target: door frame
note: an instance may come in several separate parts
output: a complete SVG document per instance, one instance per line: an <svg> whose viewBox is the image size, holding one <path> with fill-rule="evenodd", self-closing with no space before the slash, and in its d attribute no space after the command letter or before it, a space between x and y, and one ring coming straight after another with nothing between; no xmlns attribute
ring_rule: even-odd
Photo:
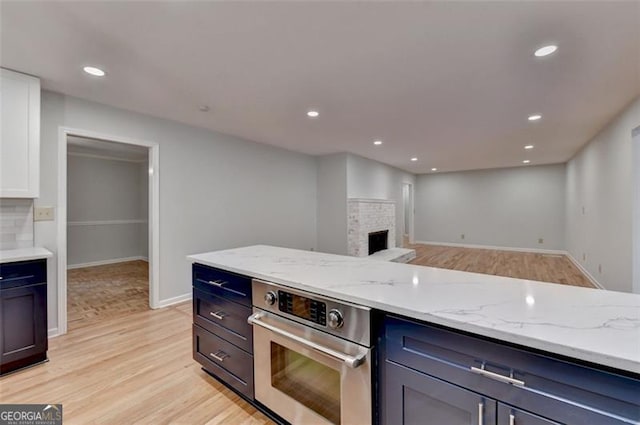
<svg viewBox="0 0 640 425"><path fill-rule="evenodd" d="M633 193L632 218L632 293L640 294L640 166L633 166L632 179L633 177L632 187ZM632 131L632 156L633 164L640 164L640 125Z"/></svg>
<svg viewBox="0 0 640 425"><path fill-rule="evenodd" d="M404 227L406 227L405 219L406 215L405 207L404 192L404 188L407 187L409 196L409 243L412 244L414 243L414 233L415 211L415 204L414 183L404 181L402 184L402 208L403 220L402 218L403 225L402 234L404 238Z"/></svg>
<svg viewBox="0 0 640 425"><path fill-rule="evenodd" d="M159 181L159 147L158 143L63 126L58 128L58 212L57 241L57 266L58 336L67 333L67 223L67 152L68 136L75 136L144 147L148 148L149 177L148 182L148 207L149 288L149 306L153 309L159 308L159 288L160 282L159 263Z"/></svg>

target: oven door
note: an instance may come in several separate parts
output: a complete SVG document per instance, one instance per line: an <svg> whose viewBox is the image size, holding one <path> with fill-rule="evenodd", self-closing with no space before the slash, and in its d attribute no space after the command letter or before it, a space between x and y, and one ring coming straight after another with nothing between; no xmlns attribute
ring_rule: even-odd
<svg viewBox="0 0 640 425"><path fill-rule="evenodd" d="M330 424L355 425L370 424L372 420L372 401L371 370L372 350L254 307L254 314L249 317L249 323L253 324L255 396L257 400L292 424L310 424L319 425Z"/></svg>

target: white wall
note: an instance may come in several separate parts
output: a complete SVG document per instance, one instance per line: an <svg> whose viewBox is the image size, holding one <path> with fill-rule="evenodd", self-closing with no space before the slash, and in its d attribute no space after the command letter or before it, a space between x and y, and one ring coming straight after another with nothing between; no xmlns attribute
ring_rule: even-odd
<svg viewBox="0 0 640 425"><path fill-rule="evenodd" d="M68 190L67 201L67 217L68 225L67 256L68 266L74 266L134 257L146 258L148 254L147 221L148 166L146 162L108 158L70 152L67 161Z"/></svg>
<svg viewBox="0 0 640 425"><path fill-rule="evenodd" d="M567 217L567 250L597 281L607 289L621 291L632 291L632 226L633 192L633 167L632 130L640 124L640 99L637 99L585 146L567 165Z"/></svg>
<svg viewBox="0 0 640 425"><path fill-rule="evenodd" d="M565 164L550 165L419 175L417 179L415 193L415 239L421 241L533 249L564 250L564 210ZM539 243L539 238L543 238L543 244Z"/></svg>
<svg viewBox="0 0 640 425"><path fill-rule="evenodd" d="M347 175L347 154L342 153L317 157L318 174L317 181L317 250L323 252L346 255L348 251L347 246L347 191L346 187Z"/></svg>
<svg viewBox="0 0 640 425"><path fill-rule="evenodd" d="M49 92L43 92L41 132L41 195L35 205L58 206L57 180L58 127L65 126L124 137L157 142L159 146L160 168L160 279L159 298L164 300L190 293L189 265L185 258L187 254L260 243L304 249L314 248L316 244L316 160L312 157L173 122ZM57 221L35 223L35 244L47 248L57 254ZM57 327L57 297L56 258L49 262L49 328Z"/></svg>
<svg viewBox="0 0 640 425"><path fill-rule="evenodd" d="M633 240L632 247L634 260L633 273L633 292L640 294L640 126L633 131L633 141L634 161L632 166L634 174L634 198L635 200L633 208L634 212L633 225Z"/></svg>
<svg viewBox="0 0 640 425"><path fill-rule="evenodd" d="M382 199L395 201L396 210L395 214L396 220L396 227L395 231L396 239L396 246L402 246L402 238L404 225L403 196L403 183L410 183L414 186L416 178L414 175L404 171L382 163L351 154L347 154L347 198Z"/></svg>

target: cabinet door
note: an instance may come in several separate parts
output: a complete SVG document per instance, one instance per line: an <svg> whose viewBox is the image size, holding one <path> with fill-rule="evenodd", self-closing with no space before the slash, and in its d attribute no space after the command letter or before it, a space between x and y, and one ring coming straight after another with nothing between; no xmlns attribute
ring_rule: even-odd
<svg viewBox="0 0 640 425"><path fill-rule="evenodd" d="M384 365L382 420L385 425L442 425L446 424L467 425L494 425L496 421L496 401L491 399L413 370L396 364L387 360Z"/></svg>
<svg viewBox="0 0 640 425"><path fill-rule="evenodd" d="M555 422L530 413L518 409L502 403L498 403L498 425L563 425L558 422Z"/></svg>
<svg viewBox="0 0 640 425"><path fill-rule="evenodd" d="M7 372L46 359L47 341L47 327L46 284L39 284L0 290L0 372Z"/></svg>
<svg viewBox="0 0 640 425"><path fill-rule="evenodd" d="M37 78L6 70L0 68L0 197L25 198L37 198L39 193L39 157L40 135L40 83Z"/></svg>

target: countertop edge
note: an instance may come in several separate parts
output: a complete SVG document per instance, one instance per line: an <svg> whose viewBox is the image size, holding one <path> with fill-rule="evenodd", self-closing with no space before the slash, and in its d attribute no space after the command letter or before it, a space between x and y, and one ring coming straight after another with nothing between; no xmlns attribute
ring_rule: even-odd
<svg viewBox="0 0 640 425"><path fill-rule="evenodd" d="M13 262L26 261L40 259L44 259L53 257L53 253L45 248L39 247L35 247L31 248L25 248L6 250L0 250L0 264L8 263Z"/></svg>
<svg viewBox="0 0 640 425"><path fill-rule="evenodd" d="M596 353L535 338L529 338L503 331L453 320L427 313L423 314L374 301L365 299L355 296L345 295L331 289L326 289L321 292L315 287L308 287L303 284L261 274L198 258L199 254L187 255L188 262L201 264L263 280L306 291L377 309L389 313L396 314L416 320L443 326L476 335L518 345L524 347L590 363L619 370L624 373L632 373L640 375L640 362L635 362L622 358L617 358L602 354Z"/></svg>

